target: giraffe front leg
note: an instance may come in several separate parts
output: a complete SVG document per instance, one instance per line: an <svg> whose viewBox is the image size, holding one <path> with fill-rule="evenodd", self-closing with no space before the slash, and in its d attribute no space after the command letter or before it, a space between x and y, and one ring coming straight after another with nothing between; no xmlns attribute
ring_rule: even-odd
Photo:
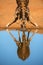
<svg viewBox="0 0 43 65"><path fill-rule="evenodd" d="M27 21L29 21L33 26L38 27L38 24L37 23L34 23L31 21L33 18L30 16L30 12L28 8L26 12ZM30 20L31 19L31 20Z"/></svg>
<svg viewBox="0 0 43 65"><path fill-rule="evenodd" d="M18 19L20 14L19 9L19 7L17 7L15 13L14 17L15 15L14 20L14 21L8 23L6 26L7 27L11 26L13 23L17 22Z"/></svg>
<svg viewBox="0 0 43 65"><path fill-rule="evenodd" d="M10 26L18 20L18 16L16 16L14 21L10 22L5 26L8 27Z"/></svg>
<svg viewBox="0 0 43 65"><path fill-rule="evenodd" d="M16 42L17 46L20 46L20 42L17 40L16 39L12 33L7 29L6 31L7 31L15 42Z"/></svg>
<svg viewBox="0 0 43 65"><path fill-rule="evenodd" d="M30 18L29 20L31 24L35 26L36 27L38 27L38 24L36 23L31 22L31 20L30 19L32 19L31 15Z"/></svg>
<svg viewBox="0 0 43 65"><path fill-rule="evenodd" d="M38 32L38 29L36 29L35 32L32 33L31 38L30 35L31 30L28 31L30 32L27 32L27 39L26 43L27 41L27 46L30 45L30 42L35 34Z"/></svg>
<svg viewBox="0 0 43 65"><path fill-rule="evenodd" d="M33 37L38 31L38 29L36 29L35 32L33 32L32 36L27 40L30 40L31 41Z"/></svg>

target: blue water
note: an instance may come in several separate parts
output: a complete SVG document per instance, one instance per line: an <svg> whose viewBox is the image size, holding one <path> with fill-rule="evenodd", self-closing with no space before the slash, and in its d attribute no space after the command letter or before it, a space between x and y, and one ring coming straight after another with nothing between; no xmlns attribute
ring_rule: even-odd
<svg viewBox="0 0 43 65"><path fill-rule="evenodd" d="M17 53L17 48L16 44L11 37L6 31L0 31L0 65L43 65L43 34L35 34L31 42L30 43L30 57L29 57L24 61L22 61L22 60L18 58ZM17 39L18 39L17 36L17 32L16 31L14 32L13 30L12 32Z"/></svg>

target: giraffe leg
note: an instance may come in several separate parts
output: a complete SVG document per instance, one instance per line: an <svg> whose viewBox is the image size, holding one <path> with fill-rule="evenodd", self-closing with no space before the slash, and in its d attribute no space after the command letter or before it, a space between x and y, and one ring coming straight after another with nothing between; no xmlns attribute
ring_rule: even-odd
<svg viewBox="0 0 43 65"><path fill-rule="evenodd" d="M6 31L7 31L16 43L18 47L20 44L21 43L17 40L16 39L12 33L7 29Z"/></svg>
<svg viewBox="0 0 43 65"><path fill-rule="evenodd" d="M37 23L34 23L30 21L30 23L36 27L38 27Z"/></svg>
<svg viewBox="0 0 43 65"><path fill-rule="evenodd" d="M32 36L28 39L31 41L33 37L38 31L38 29L36 29L35 32L33 32Z"/></svg>
<svg viewBox="0 0 43 65"><path fill-rule="evenodd" d="M37 23L33 23L30 19L34 19L30 16L29 10L28 9L26 13L27 21L29 21L33 26L38 27L38 24Z"/></svg>
<svg viewBox="0 0 43 65"><path fill-rule="evenodd" d="M15 13L15 15L13 16L15 16L13 21L8 23L6 26L7 27L11 26L13 23L17 22L19 14L19 9L18 11L19 8L17 6Z"/></svg>
<svg viewBox="0 0 43 65"><path fill-rule="evenodd" d="M10 26L18 20L18 17L16 17L14 21L10 22L5 26L8 27Z"/></svg>
<svg viewBox="0 0 43 65"><path fill-rule="evenodd" d="M17 41L13 34L7 29L5 30L8 32L15 42L17 42Z"/></svg>
<svg viewBox="0 0 43 65"><path fill-rule="evenodd" d="M38 24L36 23L31 22L31 20L29 18L30 23L36 27L38 27ZM30 18L32 19L31 15Z"/></svg>

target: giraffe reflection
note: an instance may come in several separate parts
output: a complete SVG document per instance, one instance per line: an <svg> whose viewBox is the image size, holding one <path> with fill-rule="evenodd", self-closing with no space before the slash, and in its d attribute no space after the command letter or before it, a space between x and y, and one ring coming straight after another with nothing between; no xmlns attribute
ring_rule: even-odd
<svg viewBox="0 0 43 65"><path fill-rule="evenodd" d="M8 32L16 43L18 48L17 51L18 57L22 59L22 60L26 60L30 55L30 47L29 49L30 42L33 36L34 36L34 32L30 38L29 37L30 32L27 32L27 36L23 30L22 35L22 37L20 37L20 31L18 31L18 34L19 38L18 36L19 40L16 40L16 39L12 33L8 30L7 29Z"/></svg>
<svg viewBox="0 0 43 65"><path fill-rule="evenodd" d="M17 53L20 59L21 58L23 60L24 60L29 57L30 53L29 45L30 43L30 41L26 36L24 31L22 34L22 42L19 36L20 41L19 39L20 43L18 47ZM29 34L29 33L28 32L28 34Z"/></svg>

